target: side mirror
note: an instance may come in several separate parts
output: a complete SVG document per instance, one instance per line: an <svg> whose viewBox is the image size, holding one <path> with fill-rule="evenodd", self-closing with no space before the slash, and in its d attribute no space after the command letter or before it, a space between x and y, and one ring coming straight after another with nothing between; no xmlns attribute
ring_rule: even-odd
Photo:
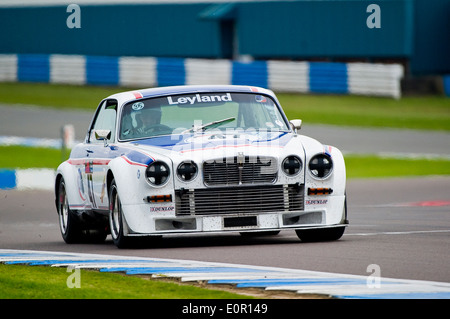
<svg viewBox="0 0 450 319"><path fill-rule="evenodd" d="M296 133L301 129L302 121L303 120L297 119L295 120L291 120L290 123L295 133Z"/></svg>
<svg viewBox="0 0 450 319"><path fill-rule="evenodd" d="M108 139L110 139L111 135L111 130L95 130L95 138L98 140L103 140L104 142L104 143L105 148L108 144Z"/></svg>

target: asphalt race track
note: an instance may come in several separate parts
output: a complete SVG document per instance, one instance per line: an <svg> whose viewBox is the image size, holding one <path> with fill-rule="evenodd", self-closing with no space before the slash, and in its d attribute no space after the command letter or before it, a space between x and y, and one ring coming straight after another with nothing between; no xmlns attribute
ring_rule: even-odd
<svg viewBox="0 0 450 319"><path fill-rule="evenodd" d="M450 257L449 250L450 240L449 197L450 177L430 177L432 178L377 180L353 180L348 183L349 209L350 224L341 240L334 242L312 243L301 243L293 231L282 231L279 236L260 238L244 238L237 234L166 237L157 245L125 250L118 250L109 239L103 244L78 244L68 245L64 243L59 232L54 204L54 195L51 191L23 190L0 190L0 249L13 249L74 252L178 259L232 263L362 275L368 275L368 266L372 264L379 265L382 277L450 282Z"/></svg>
<svg viewBox="0 0 450 319"><path fill-rule="evenodd" d="M58 227L53 192L43 190L0 190L0 249L12 249L86 253L190 260L285 268L369 276L370 272L369 266L374 264L380 267L381 277L445 282L450 283L450 217L450 177L428 177L424 178L362 179L349 180L347 186L349 219L350 224L341 240L333 242L311 243L301 243L294 231L283 231L276 237L246 238L236 234L166 237L157 245L120 250L115 247L109 237L104 244L78 244L68 245L63 242ZM417 146L411 153L428 153L448 156L448 148L442 146L448 133L430 133L431 137L441 136L434 141L432 137L423 151ZM0 135L19 135L13 128L21 125L17 120L8 133L4 125L13 121L1 121ZM378 151L392 151L392 145L372 145ZM54 132L59 123L52 127L47 125L46 129L52 131L47 137L56 138L60 132ZM32 136L41 136L45 134L41 129L46 126L43 120ZM428 133L417 132L417 136L427 139ZM403 138L396 134L388 143ZM45 116L48 120L56 119L59 115ZM339 140L339 135L334 135L334 139ZM349 132L343 129L344 136ZM408 151L400 148L401 153Z"/></svg>

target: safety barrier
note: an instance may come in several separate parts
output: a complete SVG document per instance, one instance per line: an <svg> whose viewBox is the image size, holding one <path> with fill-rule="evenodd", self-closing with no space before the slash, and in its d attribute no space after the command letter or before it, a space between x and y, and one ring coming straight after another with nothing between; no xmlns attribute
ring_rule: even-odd
<svg viewBox="0 0 450 319"><path fill-rule="evenodd" d="M147 87L177 85L214 84L235 84L265 87L278 92L373 95L400 98L401 94L400 82L403 76L403 66L396 64L349 63L287 61L256 61L246 62L218 59L195 59L143 57L122 57L59 55L12 54L10 55L0 55L0 81L43 82L72 84L113 85L140 87Z"/></svg>
<svg viewBox="0 0 450 319"><path fill-rule="evenodd" d="M447 97L450 97L450 75L447 75L443 77L443 79L444 91Z"/></svg>
<svg viewBox="0 0 450 319"><path fill-rule="evenodd" d="M48 190L52 190L54 186L55 174L55 170L51 169L41 169L34 168L30 169L0 169L0 190L5 189L16 189L20 190L33 189Z"/></svg>

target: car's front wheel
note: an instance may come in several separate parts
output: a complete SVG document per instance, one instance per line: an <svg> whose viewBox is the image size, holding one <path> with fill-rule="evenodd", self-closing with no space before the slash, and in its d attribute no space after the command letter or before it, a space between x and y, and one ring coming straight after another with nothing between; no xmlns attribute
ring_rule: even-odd
<svg viewBox="0 0 450 319"><path fill-rule="evenodd" d="M110 228L111 236L115 245L119 248L125 248L128 244L128 238L124 235L123 220L123 216L122 207L115 180L112 180L110 187L109 194L109 224Z"/></svg>
<svg viewBox="0 0 450 319"><path fill-rule="evenodd" d="M334 241L340 239L344 233L345 229L345 226L338 227L319 229L312 229L296 230L297 235L302 242L306 242L329 241Z"/></svg>

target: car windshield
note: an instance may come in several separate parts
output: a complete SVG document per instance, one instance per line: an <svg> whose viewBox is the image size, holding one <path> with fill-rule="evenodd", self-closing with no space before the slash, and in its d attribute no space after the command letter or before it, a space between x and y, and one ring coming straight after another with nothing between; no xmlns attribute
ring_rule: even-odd
<svg viewBox="0 0 450 319"><path fill-rule="evenodd" d="M146 99L131 102L125 105L121 114L119 140L128 140L145 138L162 135L204 132L212 130L219 130L224 133L239 130L289 131L289 127L277 106L271 97L259 94L243 93L199 93L197 94L185 94Z"/></svg>

